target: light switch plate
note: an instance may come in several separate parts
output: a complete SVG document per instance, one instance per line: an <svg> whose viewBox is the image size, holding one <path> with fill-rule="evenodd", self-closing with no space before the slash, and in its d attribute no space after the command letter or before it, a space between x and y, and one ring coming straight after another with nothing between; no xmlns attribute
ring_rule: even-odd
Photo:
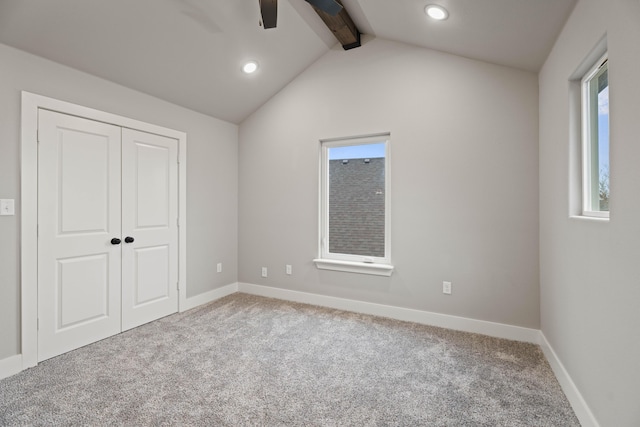
<svg viewBox="0 0 640 427"><path fill-rule="evenodd" d="M15 215L15 203L14 199L0 199L0 216L13 215Z"/></svg>

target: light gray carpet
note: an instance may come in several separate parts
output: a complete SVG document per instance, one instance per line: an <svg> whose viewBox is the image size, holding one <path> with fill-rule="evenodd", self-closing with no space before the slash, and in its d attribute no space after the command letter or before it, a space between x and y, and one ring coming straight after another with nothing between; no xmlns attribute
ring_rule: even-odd
<svg viewBox="0 0 640 427"><path fill-rule="evenodd" d="M333 426L574 426L579 424L538 346L369 316L241 294L235 294L185 313L174 315L52 359L15 376L0 381L0 425L84 425Z"/></svg>

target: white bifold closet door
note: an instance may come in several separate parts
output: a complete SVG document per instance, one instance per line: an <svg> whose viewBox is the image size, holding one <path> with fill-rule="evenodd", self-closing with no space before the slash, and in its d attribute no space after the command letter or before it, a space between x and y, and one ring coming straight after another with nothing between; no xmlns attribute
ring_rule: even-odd
<svg viewBox="0 0 640 427"><path fill-rule="evenodd" d="M123 237L122 256L122 329L126 330L178 311L178 163L177 140L129 129L122 129L122 233Z"/></svg>
<svg viewBox="0 0 640 427"><path fill-rule="evenodd" d="M50 111L40 110L38 132L38 360L44 360L177 311L178 241L177 140Z"/></svg>

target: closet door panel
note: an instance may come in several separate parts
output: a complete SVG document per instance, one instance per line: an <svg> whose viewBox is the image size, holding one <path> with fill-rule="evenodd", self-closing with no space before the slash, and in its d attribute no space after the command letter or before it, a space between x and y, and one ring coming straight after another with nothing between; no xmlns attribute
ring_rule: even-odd
<svg viewBox="0 0 640 427"><path fill-rule="evenodd" d="M122 187L123 229L123 298L123 331L142 324L176 312L178 307L178 153L178 141L174 139L124 128L122 135L123 163Z"/></svg>
<svg viewBox="0 0 640 427"><path fill-rule="evenodd" d="M110 240L121 236L121 170L120 166L121 148L121 128L94 121L40 109L39 115L38 174L38 360L44 360L115 334L121 331L121 246L112 244Z"/></svg>

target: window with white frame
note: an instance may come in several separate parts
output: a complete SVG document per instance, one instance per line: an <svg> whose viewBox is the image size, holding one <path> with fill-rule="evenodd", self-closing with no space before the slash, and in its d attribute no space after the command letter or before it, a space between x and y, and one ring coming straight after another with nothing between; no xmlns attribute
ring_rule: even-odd
<svg viewBox="0 0 640 427"><path fill-rule="evenodd" d="M392 269L390 265L389 192L389 134L371 136L321 141L321 173L320 254L319 259L315 260L318 267L336 270L385 275L390 275Z"/></svg>
<svg viewBox="0 0 640 427"><path fill-rule="evenodd" d="M607 56L605 53L584 76L581 82L582 88L582 130L583 200L582 212L584 216L600 217L609 218L610 183L609 142L609 89Z"/></svg>

